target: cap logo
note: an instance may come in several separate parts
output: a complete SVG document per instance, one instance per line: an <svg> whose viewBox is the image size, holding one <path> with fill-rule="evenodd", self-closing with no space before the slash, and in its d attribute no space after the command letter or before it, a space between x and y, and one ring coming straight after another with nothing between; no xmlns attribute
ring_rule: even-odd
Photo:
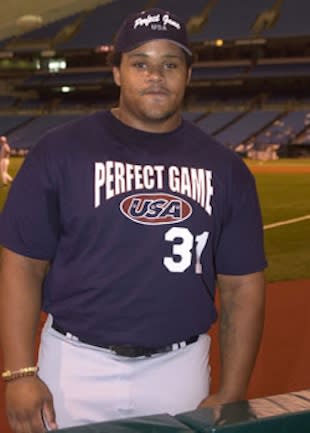
<svg viewBox="0 0 310 433"><path fill-rule="evenodd" d="M122 24L115 37L114 48L115 52L120 53L126 53L152 40L165 39L181 48L190 56L192 56L192 52L190 48L189 43L186 26L182 19L171 12L164 9L156 8L152 8L129 15L127 19Z"/></svg>
<svg viewBox="0 0 310 433"><path fill-rule="evenodd" d="M140 17L134 21L134 30L135 28L144 26L147 27L152 26L150 27L154 30L166 30L167 25L174 27L179 30L181 29L181 25L176 21L170 18L171 17L167 14L166 14L161 17L160 13L156 15L150 15L150 14L146 16L148 17L142 18Z"/></svg>
<svg viewBox="0 0 310 433"><path fill-rule="evenodd" d="M168 24L174 27L179 30L181 27L181 25L177 22L169 17L169 14L168 16L167 14L162 17L163 23L166 26Z"/></svg>

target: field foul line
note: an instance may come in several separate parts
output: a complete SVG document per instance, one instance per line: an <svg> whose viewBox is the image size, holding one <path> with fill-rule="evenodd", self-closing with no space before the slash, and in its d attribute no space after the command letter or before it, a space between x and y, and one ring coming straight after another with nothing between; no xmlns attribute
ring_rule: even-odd
<svg viewBox="0 0 310 433"><path fill-rule="evenodd" d="M273 228L285 225L291 224L309 219L310 219L310 215L306 215L301 217L290 219L288 220L275 223L266 225L264 226L264 230Z"/></svg>

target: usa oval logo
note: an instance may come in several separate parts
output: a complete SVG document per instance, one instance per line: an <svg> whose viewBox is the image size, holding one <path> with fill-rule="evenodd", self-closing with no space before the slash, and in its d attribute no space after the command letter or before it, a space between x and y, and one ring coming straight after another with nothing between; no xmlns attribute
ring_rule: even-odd
<svg viewBox="0 0 310 433"><path fill-rule="evenodd" d="M129 219L137 223L149 225L156 225L178 223L188 218L192 213L192 208L190 204L182 198L169 194L164 193L160 194L156 193L150 194L135 194L124 199L120 204L120 210Z"/></svg>

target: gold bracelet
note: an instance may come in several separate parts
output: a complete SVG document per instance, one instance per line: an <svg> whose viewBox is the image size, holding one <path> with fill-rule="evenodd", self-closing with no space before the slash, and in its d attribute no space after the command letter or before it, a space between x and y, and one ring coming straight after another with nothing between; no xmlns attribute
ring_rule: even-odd
<svg viewBox="0 0 310 433"><path fill-rule="evenodd" d="M2 377L4 381L8 382L9 381L28 376L32 376L36 375L40 367L36 366L31 366L33 367L27 367L16 370L15 371L7 370L2 373Z"/></svg>

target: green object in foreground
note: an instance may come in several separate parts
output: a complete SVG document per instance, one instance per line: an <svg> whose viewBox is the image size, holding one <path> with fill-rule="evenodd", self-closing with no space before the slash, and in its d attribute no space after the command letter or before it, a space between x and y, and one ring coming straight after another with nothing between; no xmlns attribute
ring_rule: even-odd
<svg viewBox="0 0 310 433"><path fill-rule="evenodd" d="M91 424L57 430L54 432L65 433L308 433L310 422L310 394L308 390L285 394L221 405L217 405L211 408L204 408L171 416L167 414L162 414L139 417L135 417L112 421Z"/></svg>
<svg viewBox="0 0 310 433"><path fill-rule="evenodd" d="M60 433L195 433L193 430L173 417L167 414L160 414L158 415L154 415L136 418L127 418L122 420L110 421L101 423L97 423L81 426L56 430L55 433L59 432Z"/></svg>
<svg viewBox="0 0 310 433"><path fill-rule="evenodd" d="M250 400L246 401L215 406L214 408L199 409L194 411L177 415L176 418L188 426L197 433L300 433L308 433L310 420L310 391L303 391Z"/></svg>

